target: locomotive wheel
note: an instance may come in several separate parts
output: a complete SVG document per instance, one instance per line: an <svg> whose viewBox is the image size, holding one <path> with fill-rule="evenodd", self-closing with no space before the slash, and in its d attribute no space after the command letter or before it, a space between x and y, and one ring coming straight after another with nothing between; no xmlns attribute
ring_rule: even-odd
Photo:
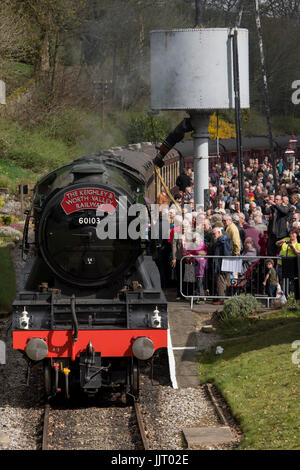
<svg viewBox="0 0 300 470"><path fill-rule="evenodd" d="M45 393L47 398L49 398L51 396L52 392L52 369L49 360L44 360L44 379Z"/></svg>
<svg viewBox="0 0 300 470"><path fill-rule="evenodd" d="M139 396L139 367L138 360L135 358L134 357L132 361L131 374L131 392L133 396L137 399Z"/></svg>

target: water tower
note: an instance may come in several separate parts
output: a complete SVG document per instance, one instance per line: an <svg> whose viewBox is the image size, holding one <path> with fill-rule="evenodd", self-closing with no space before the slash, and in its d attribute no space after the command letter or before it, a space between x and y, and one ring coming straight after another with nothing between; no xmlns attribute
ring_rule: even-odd
<svg viewBox="0 0 300 470"><path fill-rule="evenodd" d="M210 115L216 110L235 109L236 88L234 84L234 63L233 30L229 28L196 28L190 29L166 30L154 31L150 32L151 54L151 107L155 110L184 110L190 115L193 128L194 150L194 196L195 204L204 205L205 191L209 186L208 142L209 138L208 127ZM240 108L249 108L249 62L248 29L236 29L236 36L238 37L237 46Z"/></svg>

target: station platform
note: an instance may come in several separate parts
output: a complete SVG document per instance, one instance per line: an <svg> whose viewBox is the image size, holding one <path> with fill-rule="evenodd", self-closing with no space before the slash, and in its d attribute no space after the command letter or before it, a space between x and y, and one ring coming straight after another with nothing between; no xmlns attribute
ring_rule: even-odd
<svg viewBox="0 0 300 470"><path fill-rule="evenodd" d="M214 331L208 333L201 331L203 326L208 326L211 322L211 316L214 311L222 309L222 306L207 303L195 304L192 311L189 300L175 301L176 291L172 289L167 289L165 293L168 301L168 312L170 332L169 341L169 357L170 369L175 368L170 371L173 386L176 388L192 387L199 386L199 376L197 364L197 351L208 349L218 342L218 336ZM170 357L173 354L174 358L174 363Z"/></svg>

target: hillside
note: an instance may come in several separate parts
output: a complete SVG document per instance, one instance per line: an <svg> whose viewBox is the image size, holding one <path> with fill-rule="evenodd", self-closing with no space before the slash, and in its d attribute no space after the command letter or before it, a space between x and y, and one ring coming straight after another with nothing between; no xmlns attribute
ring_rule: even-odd
<svg viewBox="0 0 300 470"><path fill-rule="evenodd" d="M0 78L6 82L7 104L0 109L0 186L14 187L24 180L33 181L37 175L80 155L111 147L142 141L161 141L181 120L185 113L173 112L162 112L158 115L150 115L150 31L154 29L189 28L195 24L195 5L200 5L204 24L208 27L230 26L235 20L235 2L203 2L199 0L167 0L147 1L129 0L126 4L120 0L93 0L89 2L74 0L4 0L0 6ZM288 2L282 1L285 5L284 13L269 2L264 3L262 18L266 64L269 80L271 113L274 135L300 133L300 109L291 102L291 83L300 76L298 29L299 12L290 12ZM267 135L267 128L264 114L263 91L255 23L251 6L246 3L241 26L249 29L250 45L250 86L251 108L243 113L243 135ZM220 113L219 137L235 136L234 112ZM210 126L211 137L216 138L216 115L212 114ZM280 62L277 57L285 57Z"/></svg>

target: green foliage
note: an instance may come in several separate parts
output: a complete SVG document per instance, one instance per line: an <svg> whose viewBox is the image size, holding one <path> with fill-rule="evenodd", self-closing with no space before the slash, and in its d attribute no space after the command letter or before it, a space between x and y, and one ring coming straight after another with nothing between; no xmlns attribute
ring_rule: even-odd
<svg viewBox="0 0 300 470"><path fill-rule="evenodd" d="M163 117L157 116L149 116L145 114L140 114L130 119L126 133L126 136L129 143L136 143L145 141L154 142L160 142L164 140L166 136L167 132L167 124Z"/></svg>
<svg viewBox="0 0 300 470"><path fill-rule="evenodd" d="M2 215L0 218L0 223L1 221L4 225L9 226L10 226L12 222L14 219L15 218L11 215Z"/></svg>
<svg viewBox="0 0 300 470"><path fill-rule="evenodd" d="M41 127L50 138L62 140L64 142L68 145L76 145L84 133L87 126L88 115L82 110L71 107L60 107L52 110L46 115L42 123Z"/></svg>
<svg viewBox="0 0 300 470"><path fill-rule="evenodd" d="M31 171L32 170L27 170L15 165L9 160L2 157L0 161L1 165L0 168L0 187L9 188L10 194L14 194L18 189L19 184L29 184L33 186L37 180L40 175ZM3 201L0 205L3 203L6 201ZM40 167L40 171L42 170Z"/></svg>
<svg viewBox="0 0 300 470"><path fill-rule="evenodd" d="M261 114L252 109L251 109L249 113L245 115L245 119L243 119L242 127L243 135L248 136L254 136L267 135L268 129L267 130L267 125L265 117Z"/></svg>
<svg viewBox="0 0 300 470"><path fill-rule="evenodd" d="M244 295L234 296L224 302L224 306L222 312L216 312L214 317L218 322L222 323L226 323L248 319L251 314L256 312L260 306L256 298L248 294Z"/></svg>
<svg viewBox="0 0 300 470"><path fill-rule="evenodd" d="M34 73L34 67L30 64L13 61L5 61L2 68L2 78L6 84L6 92L8 97L14 90L20 87L26 86L29 80L33 77Z"/></svg>
<svg viewBox="0 0 300 470"><path fill-rule="evenodd" d="M285 309L290 310L296 310L297 308L297 301L293 292L291 292L288 297L286 304L284 305Z"/></svg>
<svg viewBox="0 0 300 470"><path fill-rule="evenodd" d="M274 116L272 119L272 123L274 127L274 129L277 129L277 133L283 134L287 134L289 135L293 133L298 134L300 133L300 119L299 117L297 118L293 116Z"/></svg>
<svg viewBox="0 0 300 470"><path fill-rule="evenodd" d="M1 41L0 46L0 58L20 65L14 66L13 75L8 81L8 89L18 74L30 76L33 71L37 72L36 78L41 80L41 68L51 81L52 102L66 98L66 102L87 102L95 104L95 80L113 79L111 95L104 98L119 109L128 109L149 101L149 65L150 45L149 36L151 30L192 27L195 22L195 2L178 0L169 1L113 0L90 1L78 0L1 0L0 7ZM300 109L291 103L291 84L299 75L299 12L295 7L292 14L287 12L294 2L283 2L287 8L278 8L279 2L263 2L261 15L263 24L266 67L269 79L271 110L279 115L295 114L299 116ZM249 28L250 48L250 92L252 109L250 118L242 111L246 135L264 135L267 130L265 121L253 119L252 112L253 108L264 114L262 82L260 70L260 58L252 6L246 2L241 26ZM215 1L202 3L201 13L205 27L227 26L235 21L234 1L227 2ZM149 140L149 132L144 128L136 129L130 137L130 142L138 141L141 133L143 138ZM293 123L285 122L283 126L289 134ZM3 68L3 74L5 81L12 71ZM157 141L161 139L158 128Z"/></svg>
<svg viewBox="0 0 300 470"><path fill-rule="evenodd" d="M59 166L71 160L71 152L67 145L63 142L47 137L41 129L37 129L32 131L24 129L18 124L12 121L6 120L0 120L0 158L3 158L12 164L38 173L42 170L44 172Z"/></svg>
<svg viewBox="0 0 300 470"><path fill-rule="evenodd" d="M88 154L113 146L127 144L126 140L122 130L122 122L115 122L115 117L109 114L105 116L103 123L99 114L78 107L62 106L53 109L42 117L39 126L39 130L47 137L62 142L67 146L69 150L75 151L75 155Z"/></svg>

